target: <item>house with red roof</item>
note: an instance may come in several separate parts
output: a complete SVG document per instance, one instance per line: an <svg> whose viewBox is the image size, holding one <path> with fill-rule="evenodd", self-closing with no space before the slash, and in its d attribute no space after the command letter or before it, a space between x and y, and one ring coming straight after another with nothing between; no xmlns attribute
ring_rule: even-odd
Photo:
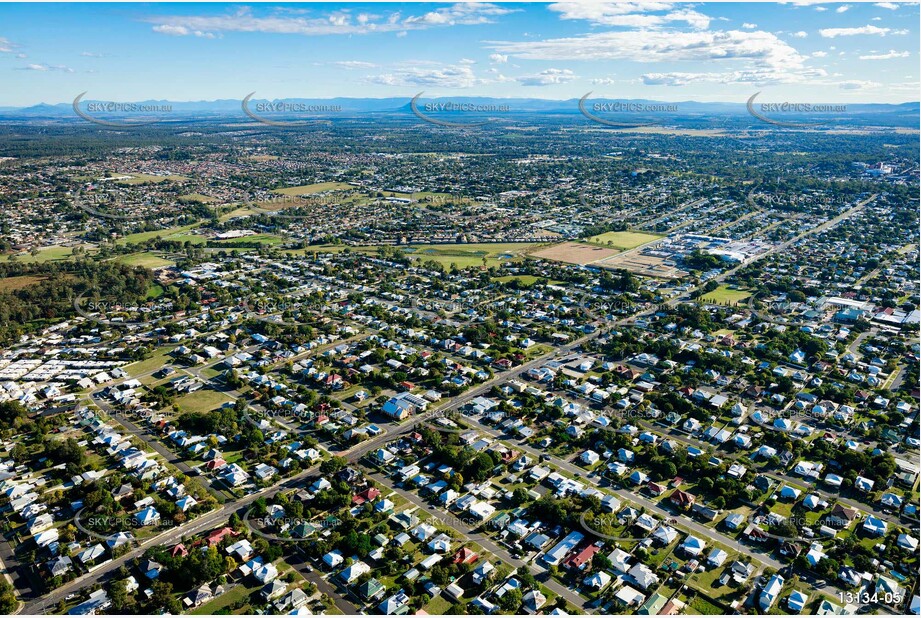
<svg viewBox="0 0 921 618"><path fill-rule="evenodd" d="M564 562L564 565L569 568L581 570L590 562L593 557L601 548L595 544L587 546L578 552L574 554Z"/></svg>
<svg viewBox="0 0 921 618"><path fill-rule="evenodd" d="M228 537L234 537L239 535L239 533L229 527L225 527L211 532L207 538L207 542L209 546L214 546L220 543L224 539Z"/></svg>
<svg viewBox="0 0 921 618"><path fill-rule="evenodd" d="M451 562L453 564L470 564L478 559L478 554L472 550L466 547L463 547L456 552L452 557Z"/></svg>
<svg viewBox="0 0 921 618"><path fill-rule="evenodd" d="M370 487L352 497L352 503L357 506L373 500L380 496L380 491L374 487Z"/></svg>

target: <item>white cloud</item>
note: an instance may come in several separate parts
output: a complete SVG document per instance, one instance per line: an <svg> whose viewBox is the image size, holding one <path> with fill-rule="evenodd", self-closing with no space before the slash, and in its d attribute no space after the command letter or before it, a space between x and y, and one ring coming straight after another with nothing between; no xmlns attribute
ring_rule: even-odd
<svg viewBox="0 0 921 618"><path fill-rule="evenodd" d="M459 64L466 65L471 65L476 64L476 61L468 58L463 58L458 61Z"/></svg>
<svg viewBox="0 0 921 618"><path fill-rule="evenodd" d="M829 28L819 30L819 34L825 38L834 38L840 36L869 35L877 35L884 36L892 31L888 28L882 28L871 25L851 28Z"/></svg>
<svg viewBox="0 0 921 618"><path fill-rule="evenodd" d="M652 73L643 74L641 78L644 84L676 87L696 83L731 84L769 84L792 83L810 83L816 79L826 77L827 73L822 69L807 69L793 73L771 70L758 70L696 73L680 72Z"/></svg>
<svg viewBox="0 0 921 618"><path fill-rule="evenodd" d="M566 38L549 39L538 41L492 41L487 46L520 59L570 61L600 60L609 61L625 60L643 63L729 61L748 63L756 68L767 68L788 71L802 68L807 57L773 34L761 31L746 31L666 32L654 30L611 31Z"/></svg>
<svg viewBox="0 0 921 618"><path fill-rule="evenodd" d="M823 58L827 56L827 52L821 51L816 51L811 54L812 57L821 58Z"/></svg>
<svg viewBox="0 0 921 618"><path fill-rule="evenodd" d="M885 9L892 10L896 10L899 8L899 4L894 3L890 2L879 2L874 4L874 6Z"/></svg>
<svg viewBox="0 0 921 618"><path fill-rule="evenodd" d="M616 79L610 78L595 78L589 81L594 85L612 85L618 82Z"/></svg>
<svg viewBox="0 0 921 618"><path fill-rule="evenodd" d="M585 3L565 2L552 4L547 8L560 14L560 18L566 20L587 20L596 25L647 28L656 28L672 22L683 22L696 29L708 29L711 18L689 8L674 8L676 4L669 2L654 2L613 2Z"/></svg>
<svg viewBox="0 0 921 618"><path fill-rule="evenodd" d="M59 71L69 73L74 73L73 69L69 67L61 65L33 64L28 64L19 70L37 71L42 72Z"/></svg>
<svg viewBox="0 0 921 618"><path fill-rule="evenodd" d="M533 75L517 77L517 81L525 86L536 86L560 84L564 84L573 80L576 76L571 70L563 69L550 68Z"/></svg>
<svg viewBox="0 0 921 618"><path fill-rule="evenodd" d="M891 49L888 53L863 55L859 56L859 60L883 60L899 58L905 58L910 56L910 52L906 51L900 52Z"/></svg>
<svg viewBox="0 0 921 618"><path fill-rule="evenodd" d="M503 64L508 62L508 56L496 53L494 53L489 56L490 62L497 64Z"/></svg>
<svg viewBox="0 0 921 618"><path fill-rule="evenodd" d="M847 80L839 83L838 85L840 89L849 90L860 90L879 87L881 84L877 82L860 80Z"/></svg>
<svg viewBox="0 0 921 618"><path fill-rule="evenodd" d="M757 24L751 23L745 22L747 23L743 23L741 27L744 29L757 29Z"/></svg>
<svg viewBox="0 0 921 618"><path fill-rule="evenodd" d="M845 12L849 10L851 7L850 5L842 5L837 8L835 12L840 14Z"/></svg>
<svg viewBox="0 0 921 618"><path fill-rule="evenodd" d="M809 35L804 31L799 31L791 34L795 38L805 38Z"/></svg>
<svg viewBox="0 0 921 618"><path fill-rule="evenodd" d="M179 36L219 32L252 32L282 34L317 35L344 35L394 32L398 34L411 30L421 30L436 27L493 23L494 19L518 10L487 3L458 3L453 5L441 7L426 13L404 17L400 12L394 12L385 16L362 13L354 16L350 10L340 10L321 17L310 18L286 13L275 13L264 16L254 15L250 7L242 7L229 14L217 16L151 16L144 20L155 25L154 32Z"/></svg>
<svg viewBox="0 0 921 618"><path fill-rule="evenodd" d="M0 37L0 53L12 53L14 49L14 44L6 38Z"/></svg>
<svg viewBox="0 0 921 618"><path fill-rule="evenodd" d="M358 61L339 61L332 63L338 66L348 69L369 69L374 68L378 65L370 62Z"/></svg>
<svg viewBox="0 0 921 618"><path fill-rule="evenodd" d="M102 58L104 54L91 52L84 51L79 55L82 57L98 58Z"/></svg>
<svg viewBox="0 0 921 618"><path fill-rule="evenodd" d="M184 26L178 25L159 25L154 27L152 31L172 36L187 36L191 35L202 38L213 39L217 38L214 33L200 30L192 30Z"/></svg>
<svg viewBox="0 0 921 618"><path fill-rule="evenodd" d="M388 73L368 77L368 82L390 86L400 86L404 87L415 86L450 88L454 89L469 88L487 83L487 80L477 77L469 66L453 66L426 68L417 67L401 68Z"/></svg>

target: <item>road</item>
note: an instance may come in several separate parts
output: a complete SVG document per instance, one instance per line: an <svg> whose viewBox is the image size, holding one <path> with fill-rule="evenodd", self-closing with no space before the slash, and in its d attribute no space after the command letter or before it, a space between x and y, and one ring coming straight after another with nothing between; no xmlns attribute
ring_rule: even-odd
<svg viewBox="0 0 921 618"><path fill-rule="evenodd" d="M504 548L495 543L488 537L475 531L482 524L469 525L463 517L459 517L435 507L438 512L436 517L440 519L443 514L447 519L445 523L449 523L450 527L459 532L499 558L506 564L518 568L523 566L529 569L539 581L556 594L563 597L570 603L579 608L585 613L592 613L588 606L589 601L551 577L546 569L535 563L527 563L515 558ZM382 485L387 487L408 501L417 506L420 510L435 514L432 510L428 510L429 505L415 493L396 487L391 479L379 473L372 473L368 475Z"/></svg>
<svg viewBox="0 0 921 618"><path fill-rule="evenodd" d="M68 595L76 592L88 584L106 580L107 576L133 558L141 556L146 549L155 545L172 545L184 538L225 524L233 512L243 514L248 506L261 497L270 498L280 491L304 486L304 482L319 471L319 463L291 477L238 500L227 503L215 510L144 541L137 547L93 572L79 577L65 584L37 600L26 603L17 613L28 614L40 614L44 608L54 606ZM457 398L445 401L434 407L429 413L417 416L396 427L394 432L388 432L337 453L353 462L402 435L412 432L420 424L428 421L437 413L453 406L460 406L485 393L508 378L512 374L538 366L556 355L567 353L597 335L596 333L576 340L565 346L533 360L513 370L499 373L489 380L467 391Z"/></svg>
<svg viewBox="0 0 921 618"><path fill-rule="evenodd" d="M224 524L235 510L241 512L260 497L270 498L283 489L298 488L307 479L318 472L320 465L315 465L290 478L277 482L271 486L224 505L211 512L144 541L137 547L92 573L81 576L45 595L39 600L25 604L17 613L32 614L42 613L44 608L55 605L70 594L78 591L87 584L105 580L107 576L130 560L141 555L149 546L174 544L183 538ZM433 407L430 412L413 418L402 424L393 432L388 432L338 453L352 461L356 461L368 453L403 435L411 432L421 423L427 422L433 415L452 407L459 407L478 396L487 393L513 375L538 367L554 357L566 354L600 335L599 331L576 340L511 370L497 373L494 377L479 385L470 389L457 398L447 400ZM875 198L875 194L853 208L821 225L811 229L778 246L747 260L713 279L721 281L746 266L784 249L812 234L818 233L853 215ZM652 314L658 307L653 307L644 311L611 324L613 326L626 324L641 316ZM681 299L675 298L665 302L670 306L677 304ZM567 462L561 462L564 467L572 465Z"/></svg>

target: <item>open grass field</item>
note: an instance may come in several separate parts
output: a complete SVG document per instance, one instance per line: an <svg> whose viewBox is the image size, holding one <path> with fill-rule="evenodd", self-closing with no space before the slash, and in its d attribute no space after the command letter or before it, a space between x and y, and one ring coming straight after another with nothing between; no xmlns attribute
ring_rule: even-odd
<svg viewBox="0 0 921 618"><path fill-rule="evenodd" d="M217 240L212 241L217 244L232 244L237 241L254 242L270 245L276 245L281 243L285 240L278 236L270 234L256 234L235 239Z"/></svg>
<svg viewBox="0 0 921 618"><path fill-rule="evenodd" d="M448 268L453 264L459 268L482 267L484 257L487 267L498 266L509 261L521 260L532 251L544 245L530 243L473 243L463 244L411 245L402 248L410 257L422 261L433 260ZM294 250L289 253L311 256L315 253L338 253L347 250L372 255L376 254L380 247L371 246L319 245L305 250Z"/></svg>
<svg viewBox="0 0 921 618"><path fill-rule="evenodd" d="M114 260L119 263L130 266L141 266L152 269L176 265L174 261L168 260L150 252L142 252L121 256Z"/></svg>
<svg viewBox="0 0 921 618"><path fill-rule="evenodd" d="M193 615L211 615L219 613L219 611L232 605L239 601L247 599L258 590L260 586L249 587L238 584L229 591L224 594L217 597L190 612Z"/></svg>
<svg viewBox="0 0 921 618"><path fill-rule="evenodd" d="M51 246L41 250L34 256L28 253L21 254L16 257L16 260L23 263L34 263L67 260L71 258L73 254L73 247ZM90 245L82 245L88 252L94 248Z"/></svg>
<svg viewBox="0 0 921 618"><path fill-rule="evenodd" d="M4 278L0 278L0 292L6 292L21 289L39 282L45 279L45 277L34 276L30 276L17 276Z"/></svg>
<svg viewBox="0 0 921 618"><path fill-rule="evenodd" d="M628 250L639 246L662 238L662 235L641 232L625 231L611 231L588 239L590 242L623 250Z"/></svg>
<svg viewBox="0 0 921 618"><path fill-rule="evenodd" d="M701 302L723 305L735 305L747 299L751 296L751 292L746 290L732 289L726 285L722 285L700 298Z"/></svg>
<svg viewBox="0 0 921 618"><path fill-rule="evenodd" d="M189 194L178 196L178 200L188 202L208 203L212 203L217 201L215 198L198 193L193 193Z"/></svg>
<svg viewBox="0 0 921 618"><path fill-rule="evenodd" d="M274 193L291 196L308 195L328 191L336 191L353 189L354 187L346 183L340 182L324 182L308 185L298 186L281 189L276 189Z"/></svg>
<svg viewBox="0 0 921 618"><path fill-rule="evenodd" d="M162 176L139 173L127 173L123 174L116 174L115 177L120 179L112 181L120 184L131 185L147 183L159 183L169 181L179 182L188 180L187 177L176 175Z"/></svg>
<svg viewBox="0 0 921 618"><path fill-rule="evenodd" d="M448 268L453 264L462 269L474 266L482 266L485 257L487 267L498 266L505 262L522 258L530 250L537 245L529 243L482 243L480 244L419 245L411 245L404 250L409 254L421 260L433 260Z"/></svg>
<svg viewBox="0 0 921 618"><path fill-rule="evenodd" d="M598 261L616 255L619 251L612 248L606 248L596 245L574 242L566 242L544 248L531 253L532 257L549 260L582 265Z"/></svg>
<svg viewBox="0 0 921 618"><path fill-rule="evenodd" d="M496 282L507 283L516 280L522 285L530 286L537 282L540 278L532 275L510 275L508 276L497 277L492 280ZM558 284L561 282L548 280L548 284Z"/></svg>
<svg viewBox="0 0 921 618"><path fill-rule="evenodd" d="M230 397L220 392L204 388L195 392L184 395L176 399L175 402L179 406L182 411L205 413L220 407L222 404L233 401Z"/></svg>
<svg viewBox="0 0 921 618"><path fill-rule="evenodd" d="M197 223L185 226L181 226L154 231L137 233L128 235L116 240L116 244L120 245L131 243L138 243L153 239L159 236L164 239L182 241L188 240L195 244L203 244L206 239L202 236L188 233L199 226Z"/></svg>

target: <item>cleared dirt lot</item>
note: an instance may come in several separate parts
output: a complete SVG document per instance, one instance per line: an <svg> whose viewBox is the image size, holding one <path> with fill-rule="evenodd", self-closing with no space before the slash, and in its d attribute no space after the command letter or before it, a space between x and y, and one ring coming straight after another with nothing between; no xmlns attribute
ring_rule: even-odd
<svg viewBox="0 0 921 618"><path fill-rule="evenodd" d="M617 255L619 250L606 248L588 244L573 242L566 242L529 254L533 257L563 262L567 263L584 265Z"/></svg>
<svg viewBox="0 0 921 618"><path fill-rule="evenodd" d="M616 269L624 269L634 273L653 277L671 279L685 275L685 272L673 266L665 264L665 259L656 256L644 255L638 252L630 251L604 260L595 266Z"/></svg>

